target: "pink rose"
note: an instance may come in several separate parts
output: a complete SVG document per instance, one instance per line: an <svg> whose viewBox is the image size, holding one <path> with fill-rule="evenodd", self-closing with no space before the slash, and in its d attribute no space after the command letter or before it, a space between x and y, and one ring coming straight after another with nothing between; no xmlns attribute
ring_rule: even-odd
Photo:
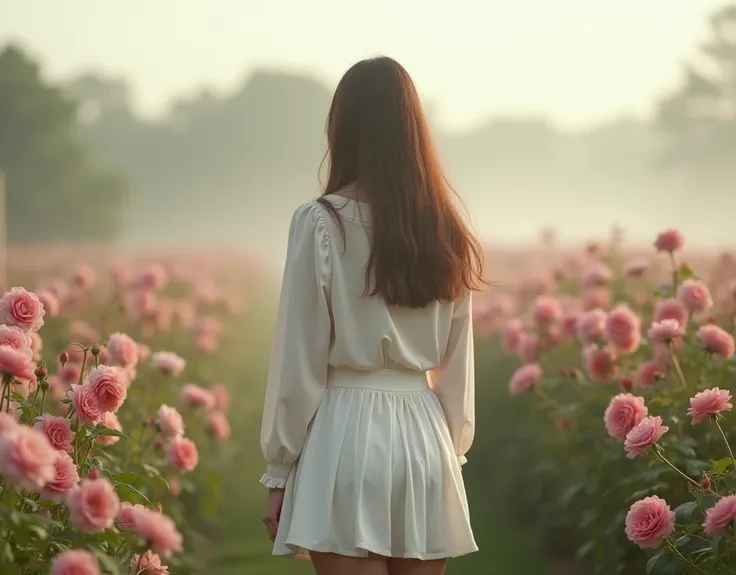
<svg viewBox="0 0 736 575"><path fill-rule="evenodd" d="M126 502L121 502L118 513L118 523L120 528L128 530L133 529L134 523L134 515L137 510L145 510L145 507L139 504L133 504Z"/></svg>
<svg viewBox="0 0 736 575"><path fill-rule="evenodd" d="M225 440L229 438L231 431L229 422L226 416L222 413L218 411L214 411L209 414L207 420L207 427L209 432L216 438L221 440Z"/></svg>
<svg viewBox="0 0 736 575"><path fill-rule="evenodd" d="M700 327L697 333L697 337L703 342L705 348L710 352L726 359L730 358L734 355L736 346L733 337L727 332L716 325L710 324Z"/></svg>
<svg viewBox="0 0 736 575"><path fill-rule="evenodd" d="M158 412L157 422L163 434L172 438L182 436L184 433L184 422L179 412L175 408L165 405L161 405Z"/></svg>
<svg viewBox="0 0 736 575"><path fill-rule="evenodd" d="M82 385L73 384L67 396L71 399L77 415L81 420L89 425L94 426L101 422L103 413L102 407L99 399L97 395L89 384Z"/></svg>
<svg viewBox="0 0 736 575"><path fill-rule="evenodd" d="M655 305L653 317L653 322L661 322L665 320L675 320L683 327L687 325L689 318L689 313L687 309L678 299L666 299L658 302Z"/></svg>
<svg viewBox="0 0 736 575"><path fill-rule="evenodd" d="M736 495L728 495L719 499L713 506L706 511L703 525L705 533L710 537L713 537L724 534L730 526L736 522Z"/></svg>
<svg viewBox="0 0 736 575"><path fill-rule="evenodd" d="M96 284L97 278L96 272L88 265L84 263L78 263L75 267L72 273L71 280L72 283L83 290L91 289Z"/></svg>
<svg viewBox="0 0 736 575"><path fill-rule="evenodd" d="M139 554L134 554L131 558L129 567L132 574L136 574L141 572L145 575L169 575L168 567L161 564L161 558L155 553L148 549L142 556Z"/></svg>
<svg viewBox="0 0 736 575"><path fill-rule="evenodd" d="M60 369L58 373L59 379L64 383L68 385L74 384L78 384L80 379L81 371L81 365L77 363L73 362L68 362L62 367Z"/></svg>
<svg viewBox="0 0 736 575"><path fill-rule="evenodd" d="M0 434L4 433L4 432L13 428L19 424L15 416L3 411L0 411Z"/></svg>
<svg viewBox="0 0 736 575"><path fill-rule="evenodd" d="M581 315L579 311L575 310L568 310L563 315L560 324L562 335L568 338L573 338L577 336L577 328Z"/></svg>
<svg viewBox="0 0 736 575"><path fill-rule="evenodd" d="M215 384L211 387L211 391L215 399L215 407L219 409L224 412L228 411L230 402L230 396L229 391L227 387L221 384Z"/></svg>
<svg viewBox="0 0 736 575"><path fill-rule="evenodd" d="M517 369L512 376L509 383L509 390L512 395L517 395L527 391L533 387L541 378L543 374L539 365L535 363L529 363Z"/></svg>
<svg viewBox="0 0 736 575"><path fill-rule="evenodd" d="M116 415L111 412L105 412L102 416L101 425L111 430L122 432L122 427ZM119 436L111 435L102 435L96 438L96 443L103 445L112 445L118 442L120 438Z"/></svg>
<svg viewBox="0 0 736 575"><path fill-rule="evenodd" d="M590 287L583 290L582 295L582 302L584 310L588 311L599 308L600 309L606 309L610 306L611 300L611 293L609 289L601 287Z"/></svg>
<svg viewBox="0 0 736 575"><path fill-rule="evenodd" d="M620 441L624 441L629 432L647 416L648 410L645 404L644 398L627 393L623 393L613 397L606 410L604 416L604 422L608 433L611 437Z"/></svg>
<svg viewBox="0 0 736 575"><path fill-rule="evenodd" d="M0 345L0 374L4 374L9 375L19 380L31 381L35 379L35 365L32 358L32 353L29 348L23 349L18 349L5 345Z"/></svg>
<svg viewBox="0 0 736 575"><path fill-rule="evenodd" d="M643 549L656 548L660 546L664 540L675 531L675 514L670 508L666 501L656 496L650 496L636 502L631 506L625 520L625 529L628 539Z"/></svg>
<svg viewBox="0 0 736 575"><path fill-rule="evenodd" d="M211 353L216 350L219 342L217 336L212 334L204 333L196 334L194 344L196 350L202 353Z"/></svg>
<svg viewBox="0 0 736 575"><path fill-rule="evenodd" d="M538 296L534 303L532 311L532 316L535 323L539 326L546 326L559 320L562 314L560 303L557 299L549 296Z"/></svg>
<svg viewBox="0 0 736 575"><path fill-rule="evenodd" d="M175 552L182 550L183 538L173 521L165 515L145 508L137 509L132 510L132 529L140 538L148 543L154 551L165 557L169 557Z"/></svg>
<svg viewBox="0 0 736 575"><path fill-rule="evenodd" d="M76 488L80 478L76 466L70 456L66 453L62 451L57 451L54 464L55 472L55 477L45 485L41 491L41 497L58 503L68 494Z"/></svg>
<svg viewBox="0 0 736 575"><path fill-rule="evenodd" d="M4 475L12 482L30 491L36 492L55 477L55 468L56 452L53 448L44 434L25 425L17 425L5 430L0 436L0 474Z"/></svg>
<svg viewBox="0 0 736 575"><path fill-rule="evenodd" d="M601 262L597 262L583 273L581 280L582 285L587 288L602 286L608 284L611 280L613 275L611 269L606 265Z"/></svg>
<svg viewBox="0 0 736 575"><path fill-rule="evenodd" d="M32 353L32 358L34 362L40 361L41 357L41 351L43 346L43 342L38 332L29 332L28 334L30 342L30 349Z"/></svg>
<svg viewBox="0 0 736 575"><path fill-rule="evenodd" d="M111 362L115 365L125 368L134 367L138 361L138 346L134 340L128 335L121 333L113 333L109 338L106 346L109 353Z"/></svg>
<svg viewBox="0 0 736 575"><path fill-rule="evenodd" d="M638 368L634 377L637 384L647 386L652 385L664 376L663 372L659 365L656 361L653 360L642 363Z"/></svg>
<svg viewBox="0 0 736 575"><path fill-rule="evenodd" d="M639 259L629 262L626 266L624 272L626 276L631 277L639 277L643 276L646 271L650 268L650 264L648 261Z"/></svg>
<svg viewBox="0 0 736 575"><path fill-rule="evenodd" d="M142 270L135 281L138 286L144 289L158 290L164 287L168 281L168 275L164 267L158 263L152 263Z"/></svg>
<svg viewBox="0 0 736 575"><path fill-rule="evenodd" d="M182 373L186 365L185 360L172 352L163 351L152 354L150 362L153 368L163 373L177 376Z"/></svg>
<svg viewBox="0 0 736 575"><path fill-rule="evenodd" d="M44 289L36 292L37 297L42 305L44 310L49 317L55 317L58 315L60 308L60 302L58 296L48 289Z"/></svg>
<svg viewBox="0 0 736 575"><path fill-rule="evenodd" d="M37 331L44 324L43 317L45 313L43 306L37 296L21 287L15 287L4 294L0 300L0 322L7 325L16 326L26 331Z"/></svg>
<svg viewBox="0 0 736 575"><path fill-rule="evenodd" d="M70 549L59 554L54 557L51 564L50 575L100 575L100 570L98 561L91 553L83 549Z"/></svg>
<svg viewBox="0 0 736 575"><path fill-rule="evenodd" d="M612 310L608 315L605 322L605 335L608 340L615 345L618 350L628 353L634 352L639 347L641 336L641 322L638 316L630 309L624 305L619 305Z"/></svg>
<svg viewBox="0 0 736 575"><path fill-rule="evenodd" d="M615 351L612 347L608 346L601 347L596 344L590 344L584 348L582 354L583 364L588 375L593 381L610 381L616 378L618 374L618 366L616 362L616 355Z"/></svg>
<svg viewBox="0 0 736 575"><path fill-rule="evenodd" d="M105 478L97 479L83 479L78 488L67 496L66 504L70 512L69 518L72 526L80 531L90 533L99 532L111 527L119 509L120 504L119 499L111 483Z"/></svg>
<svg viewBox="0 0 736 575"><path fill-rule="evenodd" d="M698 392L695 396L690 399L690 408L687 413L692 417L692 424L696 424L704 420L717 415L725 411L730 411L733 406L730 402L732 397L729 391L715 387L711 389Z"/></svg>
<svg viewBox="0 0 736 575"><path fill-rule="evenodd" d="M71 429L71 423L69 419L48 414L44 414L36 419L34 428L45 434L54 449L69 452L72 450L72 444L75 434Z"/></svg>
<svg viewBox="0 0 736 575"><path fill-rule="evenodd" d="M195 469L198 463L198 453L195 443L188 439L181 437L177 437L171 439L168 443L166 449L167 459L170 465L184 472L189 472Z"/></svg>
<svg viewBox="0 0 736 575"><path fill-rule="evenodd" d="M539 337L534 333L525 332L521 334L521 338L517 348L517 356L526 364L535 363L539 345Z"/></svg>
<svg viewBox="0 0 736 575"><path fill-rule="evenodd" d="M595 340L603 337L605 329L607 314L604 310L597 308L585 312L579 317L577 325L577 335L581 342L586 343L594 342Z"/></svg>
<svg viewBox="0 0 736 575"><path fill-rule="evenodd" d="M194 384L186 384L181 388L180 397L183 402L193 406L200 407L207 409L211 409L215 407L216 400L213 394L208 390Z"/></svg>
<svg viewBox="0 0 736 575"><path fill-rule="evenodd" d="M101 365L91 370L84 385L89 385L97 397L102 411L116 413L127 397L126 380L125 374L119 368Z"/></svg>
<svg viewBox="0 0 736 575"><path fill-rule="evenodd" d="M678 290L677 297L690 312L704 312L709 310L713 305L713 300L707 285L703 282L699 280L687 279L682 284Z"/></svg>
<svg viewBox="0 0 736 575"><path fill-rule="evenodd" d="M10 347L22 351L32 357L31 341L28 333L16 326L0 325L0 345Z"/></svg>
<svg viewBox="0 0 736 575"><path fill-rule="evenodd" d="M666 343L671 341L684 335L684 331L679 323L675 320L670 319L666 319L659 322L654 322L648 331L647 336L650 341L654 343Z"/></svg>
<svg viewBox="0 0 736 575"><path fill-rule="evenodd" d="M681 250L684 244L684 236L678 229L670 228L658 234L654 244L655 247L658 252L668 252L672 253Z"/></svg>
<svg viewBox="0 0 736 575"><path fill-rule="evenodd" d="M669 428L662 424L662 418L659 416L647 416L640 421L626 436L624 446L628 458L632 459L644 453L653 445L657 443Z"/></svg>

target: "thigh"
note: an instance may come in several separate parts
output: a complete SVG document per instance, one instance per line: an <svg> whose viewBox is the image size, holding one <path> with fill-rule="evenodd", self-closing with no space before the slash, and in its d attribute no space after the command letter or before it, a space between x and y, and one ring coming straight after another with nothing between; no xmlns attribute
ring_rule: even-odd
<svg viewBox="0 0 736 575"><path fill-rule="evenodd" d="M401 559L393 558L388 561L388 575L444 575L447 561L446 559L424 561L413 559Z"/></svg>
<svg viewBox="0 0 736 575"><path fill-rule="evenodd" d="M367 557L350 557L329 553L310 552L310 556L317 575L388 575L388 571L386 558L372 554Z"/></svg>

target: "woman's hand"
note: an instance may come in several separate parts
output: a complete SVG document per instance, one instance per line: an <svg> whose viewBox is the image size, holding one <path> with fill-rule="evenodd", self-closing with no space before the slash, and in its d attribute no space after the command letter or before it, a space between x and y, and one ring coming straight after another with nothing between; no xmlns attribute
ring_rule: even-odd
<svg viewBox="0 0 736 575"><path fill-rule="evenodd" d="M265 513L264 511L263 521L266 526L270 540L273 542L275 540L278 528L283 502L285 490L270 488L267 499Z"/></svg>

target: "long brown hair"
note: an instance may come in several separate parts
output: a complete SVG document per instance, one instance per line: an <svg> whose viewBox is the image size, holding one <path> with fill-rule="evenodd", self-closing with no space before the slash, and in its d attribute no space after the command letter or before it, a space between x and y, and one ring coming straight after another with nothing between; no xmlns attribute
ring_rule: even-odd
<svg viewBox="0 0 736 575"><path fill-rule="evenodd" d="M408 73L399 63L388 57L378 57L358 62L347 71L337 86L330 108L327 121L329 172L327 184L319 201L338 221L344 236L344 227L336 207L324 198L354 184L366 198L371 210L372 242L370 255L365 273L365 297L381 296L387 304L415 308L423 307L435 301L455 301L467 290L475 290L485 283L482 276L483 254L480 244L453 205L451 189L440 166L416 88Z"/></svg>

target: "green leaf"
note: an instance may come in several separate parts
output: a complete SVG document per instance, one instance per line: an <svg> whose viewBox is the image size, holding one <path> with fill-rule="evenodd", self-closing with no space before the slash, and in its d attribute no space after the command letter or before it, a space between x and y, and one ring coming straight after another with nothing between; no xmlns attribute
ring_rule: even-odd
<svg viewBox="0 0 736 575"><path fill-rule="evenodd" d="M116 485L120 498L126 501L136 503L145 503L148 507L153 505L149 498L147 497L137 489L129 484L120 483Z"/></svg>
<svg viewBox="0 0 736 575"><path fill-rule="evenodd" d="M724 537L725 536L721 535L713 538L711 543L712 553L715 561L719 561L718 560L723 549L723 545Z"/></svg>
<svg viewBox="0 0 736 575"><path fill-rule="evenodd" d="M89 437L109 436L114 436L124 438L130 440L130 437L119 431L111 429L101 425L96 426L98 427L91 428L87 428L87 432Z"/></svg>
<svg viewBox="0 0 736 575"><path fill-rule="evenodd" d="M687 535L683 535L676 540L675 545L678 548L684 546L692 539L691 536Z"/></svg>
<svg viewBox="0 0 736 575"><path fill-rule="evenodd" d="M646 573L647 575L651 573L653 568L662 555L662 553L658 553L649 559L646 564Z"/></svg>
<svg viewBox="0 0 736 575"><path fill-rule="evenodd" d="M138 485L141 481L141 477L135 473L131 472L122 472L111 475L112 479L117 483L133 485Z"/></svg>
<svg viewBox="0 0 736 575"><path fill-rule="evenodd" d="M679 273L682 279L692 278L695 275L693 271L687 264L683 263L684 264L681 264L679 268Z"/></svg>
<svg viewBox="0 0 736 575"><path fill-rule="evenodd" d="M120 575L121 571L121 567L119 563L114 559L102 551L98 549L92 549L93 553L99 561L105 572L114 575Z"/></svg>
<svg viewBox="0 0 736 575"><path fill-rule="evenodd" d="M688 523L692 521L694 513L699 510L697 502L691 501L682 504L675 509L675 515L677 520Z"/></svg>
<svg viewBox="0 0 736 575"><path fill-rule="evenodd" d="M712 468L713 472L718 473L724 473L732 463L732 459L729 457L727 457L716 461L713 463Z"/></svg>
<svg viewBox="0 0 736 575"><path fill-rule="evenodd" d="M590 540L578 548L575 553L575 557L578 559L581 559L588 555L592 551L595 546L595 540Z"/></svg>

